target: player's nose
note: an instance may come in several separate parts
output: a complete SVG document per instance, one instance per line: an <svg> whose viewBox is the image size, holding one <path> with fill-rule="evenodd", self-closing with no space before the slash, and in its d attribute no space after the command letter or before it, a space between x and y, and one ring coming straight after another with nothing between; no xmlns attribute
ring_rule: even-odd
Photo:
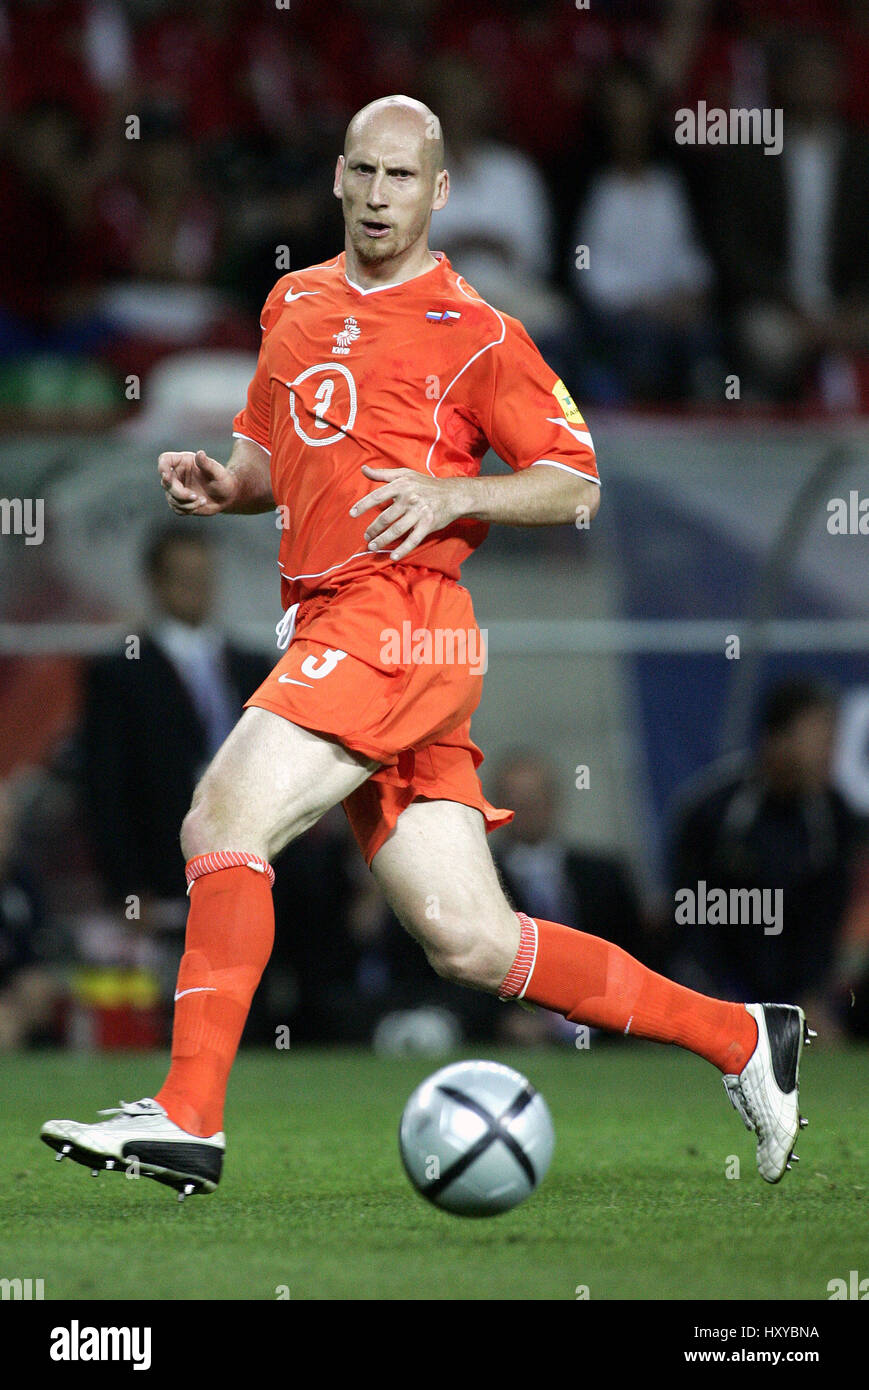
<svg viewBox="0 0 869 1390"><path fill-rule="evenodd" d="M385 206L387 201L384 180L384 173L378 172L374 177L369 187L367 205L372 208L381 208Z"/></svg>

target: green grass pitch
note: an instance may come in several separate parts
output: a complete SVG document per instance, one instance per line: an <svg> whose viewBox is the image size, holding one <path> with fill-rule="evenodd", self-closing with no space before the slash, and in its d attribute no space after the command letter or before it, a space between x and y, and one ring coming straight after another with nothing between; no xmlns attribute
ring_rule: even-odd
<svg viewBox="0 0 869 1390"><path fill-rule="evenodd" d="M756 1175L753 1139L733 1112L714 1069L693 1056L648 1044L599 1044L585 1050L484 1050L526 1073L550 1103L557 1135L554 1161L544 1185L519 1209L491 1220L463 1220L434 1210L411 1190L399 1162L396 1138L400 1112L414 1085L450 1058L384 1060L355 1051L242 1052L232 1075L226 1117L228 1149L223 1181L215 1194L178 1203L173 1192L150 1181L104 1173L97 1179L68 1160L60 1165L36 1136L46 1117L96 1118L96 1109L154 1092L165 1074L163 1054L85 1057L32 1054L0 1057L0 1277L42 1278L47 1299L274 1299L285 1289L292 1299L574 1299L585 1286L591 1299L828 1299L828 1282L855 1269L869 1275L869 1089L866 1051L826 1053L819 1046L804 1056L802 1107L811 1124L799 1139L800 1164L774 1189ZM726 1177L732 1154L739 1158L741 1176Z"/></svg>

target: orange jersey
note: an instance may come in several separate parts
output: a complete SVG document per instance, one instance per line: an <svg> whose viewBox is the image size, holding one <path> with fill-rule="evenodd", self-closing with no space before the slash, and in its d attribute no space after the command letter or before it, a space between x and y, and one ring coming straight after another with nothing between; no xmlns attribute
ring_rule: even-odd
<svg viewBox="0 0 869 1390"><path fill-rule="evenodd" d="M279 555L284 607L318 590L393 564L387 552L369 552L363 534L376 512L350 517L350 506L383 483L365 478L360 466L409 468L438 477L476 476L489 445L514 470L550 464L598 481L591 435L565 387L542 357L520 323L484 302L440 254L431 270L401 284L366 290L347 280L344 253L332 260L282 277L269 295L262 314L263 340L246 404L234 419L234 435L251 439L270 453L273 496L281 512L282 536ZM463 518L425 538L400 564L416 564L458 579L462 561L486 538L488 524Z"/></svg>

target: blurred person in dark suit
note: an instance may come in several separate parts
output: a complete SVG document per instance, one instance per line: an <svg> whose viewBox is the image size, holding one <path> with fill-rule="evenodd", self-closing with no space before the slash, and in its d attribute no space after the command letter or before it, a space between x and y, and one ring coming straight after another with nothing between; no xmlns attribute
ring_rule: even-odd
<svg viewBox="0 0 869 1390"><path fill-rule="evenodd" d="M645 938L641 910L629 872L619 859L569 845L558 826L561 808L557 777L547 760L531 749L520 749L502 758L494 777L494 795L515 810L513 820L493 837L493 857L508 896L531 916L558 921L576 929L608 939L649 964L649 944ZM572 1035L577 1029L559 1016L540 1010L533 1014L506 1010L501 1023L516 1041L531 1042L549 1034L562 1037Z"/></svg>
<svg viewBox="0 0 869 1390"><path fill-rule="evenodd" d="M833 981L839 942L857 855L865 828L831 783L830 770L837 706L833 692L815 680L794 676L771 687L761 708L759 745L754 753L717 762L684 792L676 814L672 845L672 883L675 894L687 889L706 898L716 888L730 894L734 889L780 891L780 911L774 922L743 919L750 914L727 912L727 923L683 924L675 930L676 973L698 985L701 981L724 998L795 998L824 1022L824 1032L835 1031L836 992Z"/></svg>
<svg viewBox="0 0 869 1390"><path fill-rule="evenodd" d="M0 1051L23 1046L35 1041L43 1041L50 1033L50 1020L56 992L54 983L45 963L46 916L42 896L34 876L18 856L13 801L7 783L0 783Z"/></svg>
<svg viewBox="0 0 869 1390"><path fill-rule="evenodd" d="M243 702L268 673L268 659L235 647L210 623L217 578L212 547L204 536L170 526L155 533L144 556L144 568L153 608L153 621L129 659L125 651L95 659L86 671L82 743L83 785L94 855L110 902L118 903L133 893L146 900L166 900L170 926L174 902L181 926L185 916L184 862L176 833L199 776L240 715Z"/></svg>
<svg viewBox="0 0 869 1390"><path fill-rule="evenodd" d="M502 760L495 774L495 795L514 808L514 819L498 833L493 854L510 897L525 904L526 912L607 938L633 954L642 950L641 910L628 872L620 859L568 845L559 826L561 808L557 777L545 759L531 750L518 750Z"/></svg>
<svg viewBox="0 0 869 1390"><path fill-rule="evenodd" d="M869 224L869 143L864 133L847 127L841 116L844 87L842 60L835 46L826 38L801 35L785 46L773 71L773 105L784 109L782 154L768 158L759 146L735 146L717 158L712 220L727 302L733 309L734 327L746 374L745 390L763 398L789 400L800 396L813 372L820 398L828 405L857 405L860 382L854 361L869 354L869 272L866 253L866 229Z"/></svg>
<svg viewBox="0 0 869 1390"><path fill-rule="evenodd" d="M141 899L137 929L164 931L183 926L186 914L184 863L177 832L201 773L240 716L243 703L271 669L268 657L234 647L210 621L216 596L217 572L212 543L203 535L170 524L154 532L142 559L154 616L133 660L122 652L93 661L86 672L82 746L82 773L92 849L109 905L119 908L132 893ZM274 1043L276 1025L287 1024L296 1040L334 1041L345 1036L365 1040L347 1015L341 984L353 976L357 954L344 923L351 900L342 813L326 818L280 856L274 907L279 927L274 954L244 1031L246 1042Z"/></svg>

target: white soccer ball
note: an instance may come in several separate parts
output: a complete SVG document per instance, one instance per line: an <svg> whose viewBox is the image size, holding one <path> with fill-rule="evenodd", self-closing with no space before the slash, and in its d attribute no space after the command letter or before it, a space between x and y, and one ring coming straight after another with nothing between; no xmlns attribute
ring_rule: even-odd
<svg viewBox="0 0 869 1390"><path fill-rule="evenodd" d="M404 1110L399 1131L400 1152L409 1179L418 1192L435 1205L454 1214L479 1217L497 1215L518 1205L539 1185L548 1170L554 1146L554 1132L549 1110L541 1094L516 1070L496 1062L476 1060L449 1065L434 1073L413 1092Z"/></svg>

